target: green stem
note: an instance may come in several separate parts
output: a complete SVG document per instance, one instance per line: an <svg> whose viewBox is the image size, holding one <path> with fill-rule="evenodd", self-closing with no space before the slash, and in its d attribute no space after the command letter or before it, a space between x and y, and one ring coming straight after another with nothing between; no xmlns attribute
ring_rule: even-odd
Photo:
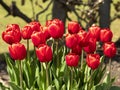
<svg viewBox="0 0 120 90"><path fill-rule="evenodd" d="M92 84L93 83L92 78L94 74L94 70L92 70L91 73L91 75L87 83L89 84L87 84L88 86L88 90L91 90Z"/></svg>
<svg viewBox="0 0 120 90"><path fill-rule="evenodd" d="M57 72L56 73L58 77L59 71L59 59L58 48L59 48L58 45L58 38L56 41L56 52L57 56L56 54L57 58L56 63Z"/></svg>
<svg viewBox="0 0 120 90"><path fill-rule="evenodd" d="M83 65L84 53L84 52L82 48L81 59L81 71L83 66Z"/></svg>
<svg viewBox="0 0 120 90"><path fill-rule="evenodd" d="M29 40L27 40L27 61L31 60L30 59L29 48Z"/></svg>
<svg viewBox="0 0 120 90"><path fill-rule="evenodd" d="M70 83L70 90L72 90L73 78L73 70L71 66L70 70L71 68L71 72Z"/></svg>
<svg viewBox="0 0 120 90"><path fill-rule="evenodd" d="M44 63L46 64L46 88L48 88L49 84L49 74L48 71L49 73L48 68L48 63Z"/></svg>
<svg viewBox="0 0 120 90"><path fill-rule="evenodd" d="M22 90L22 64L20 60L19 62L19 66L20 78L20 86Z"/></svg>

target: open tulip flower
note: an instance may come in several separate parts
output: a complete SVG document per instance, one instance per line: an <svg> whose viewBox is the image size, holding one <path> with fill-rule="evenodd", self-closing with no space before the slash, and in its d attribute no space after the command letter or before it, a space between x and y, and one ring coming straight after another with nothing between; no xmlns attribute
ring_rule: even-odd
<svg viewBox="0 0 120 90"><path fill-rule="evenodd" d="M5 55L6 59L7 66L7 70L10 77L9 86L10 87L3 87L6 88L2 90L108 90L112 87L113 79L109 77L111 76L110 73L106 74L106 66L104 63L105 56L106 56L111 59L115 56L117 50L115 46L114 42L111 41L113 36L112 32L108 29L102 29L98 26L94 25L90 26L87 31L83 30L80 24L76 21L72 21L68 22L67 35L65 32L64 24L61 20L57 19L52 19L54 20L50 20L46 21L46 25L42 26L39 22L33 21L26 25L20 30L19 25L15 24L8 25L5 30L2 34L2 38L5 42L9 44L9 54L11 55ZM99 55L96 46L96 42L100 42L100 40L103 44L103 54L105 55ZM25 46L21 41L21 39L23 39L27 42ZM29 45L33 45L34 49L33 48L32 52L28 49L32 46ZM111 63L109 63L109 67L111 67ZM29 44L29 43L33 43L33 44ZM111 71L110 69L109 72Z"/></svg>

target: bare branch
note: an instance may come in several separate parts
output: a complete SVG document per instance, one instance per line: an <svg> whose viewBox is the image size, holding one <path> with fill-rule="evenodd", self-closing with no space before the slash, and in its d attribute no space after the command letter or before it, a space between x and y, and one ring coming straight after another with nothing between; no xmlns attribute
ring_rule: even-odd
<svg viewBox="0 0 120 90"><path fill-rule="evenodd" d="M48 9L51 4L52 4L53 0L51 0L48 4L46 8L45 9L41 11L36 14L36 21L38 21L39 15L43 13Z"/></svg>
<svg viewBox="0 0 120 90"><path fill-rule="evenodd" d="M15 2L13 2L13 6L12 4L11 8L4 2L2 1L4 0L0 0L0 3L4 9L8 12L8 13L7 17L9 15L13 15L14 17L17 16L21 18L27 22L31 22L31 19L21 12L18 7L17 7Z"/></svg>

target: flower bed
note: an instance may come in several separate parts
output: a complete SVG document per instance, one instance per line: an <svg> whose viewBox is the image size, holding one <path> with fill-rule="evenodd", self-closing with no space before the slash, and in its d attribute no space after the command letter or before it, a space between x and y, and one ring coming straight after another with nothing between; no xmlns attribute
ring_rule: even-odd
<svg viewBox="0 0 120 90"><path fill-rule="evenodd" d="M8 87L3 87L9 90L11 89L16 90L106 90L110 89L115 78L111 78L111 61L112 57L114 57L116 53L116 48L115 43L111 41L113 35L110 29L106 28L101 28L98 26L94 25L90 27L89 27L88 31L83 30L81 26L77 23L79 22L72 21L68 23L68 29L67 27L68 33L64 34L65 30L64 25L62 21L58 19L52 19L54 20L49 20L47 21L45 26L43 26L38 22L32 22L26 25L21 29L20 30L19 25L15 24L12 24L7 26L5 31L2 33L2 37L5 42L9 44L9 49L10 57L6 55L5 54L7 65L7 70L10 77L10 83L9 81L10 88ZM104 43L103 44L103 51L104 55L100 55L96 52L97 48L97 44L100 42ZM109 63L109 72L106 76L105 74L106 70L106 66L103 65L104 60L105 56L109 58L110 58ZM34 53L35 54L31 55L29 49L29 44L30 40L32 41L34 48ZM25 44L20 43L21 39L22 39L26 40L27 44L27 48L23 45ZM48 43L51 41L51 42L50 46Z"/></svg>

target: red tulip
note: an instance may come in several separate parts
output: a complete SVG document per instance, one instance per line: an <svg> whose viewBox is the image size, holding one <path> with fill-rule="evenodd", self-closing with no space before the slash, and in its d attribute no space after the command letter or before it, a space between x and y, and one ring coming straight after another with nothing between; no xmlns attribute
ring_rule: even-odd
<svg viewBox="0 0 120 90"><path fill-rule="evenodd" d="M101 28L98 26L94 25L89 28L90 37L96 38L97 41L101 40L100 39L100 32Z"/></svg>
<svg viewBox="0 0 120 90"><path fill-rule="evenodd" d="M68 31L71 35L72 34L78 33L81 28L78 22L74 21L70 21L69 23L68 21Z"/></svg>
<svg viewBox="0 0 120 90"><path fill-rule="evenodd" d="M111 58L115 56L116 54L116 47L114 43L112 42L106 42L105 44L104 42L103 49L104 53L107 57Z"/></svg>
<svg viewBox="0 0 120 90"><path fill-rule="evenodd" d="M58 19L55 19L51 21L48 25L48 30L52 38L53 37L55 39L62 38L62 37L64 33L64 25L62 21Z"/></svg>
<svg viewBox="0 0 120 90"><path fill-rule="evenodd" d="M69 34L68 34L65 39L66 43L66 46L70 48L73 48L77 46L78 42L78 40L76 34L71 34L73 35Z"/></svg>
<svg viewBox="0 0 120 90"><path fill-rule="evenodd" d="M79 55L73 54L75 53L71 53L65 56L66 63L67 65L73 67L71 66L75 67L78 66L79 60Z"/></svg>
<svg viewBox="0 0 120 90"><path fill-rule="evenodd" d="M41 25L40 31L44 33L45 37L46 40L50 38L51 37L49 31L48 32L48 27L44 26L43 28Z"/></svg>
<svg viewBox="0 0 120 90"><path fill-rule="evenodd" d="M20 42L21 39L21 35L19 26L16 24L11 24L7 26L6 31L5 30L2 34L2 38L6 43L11 44L18 42Z"/></svg>
<svg viewBox="0 0 120 90"><path fill-rule="evenodd" d="M94 38L90 38L87 46L85 48L84 46L84 51L88 53L94 53L94 52L96 49L96 39Z"/></svg>
<svg viewBox="0 0 120 90"><path fill-rule="evenodd" d="M35 21L31 22L29 24L31 27L33 31L40 31L40 28L41 24L39 22Z"/></svg>
<svg viewBox="0 0 120 90"><path fill-rule="evenodd" d="M15 60L23 60L26 56L26 49L24 45L20 43L15 43L9 46L9 51L11 58L13 58Z"/></svg>
<svg viewBox="0 0 120 90"><path fill-rule="evenodd" d="M81 47L78 45L76 45L76 46L72 48L72 53L74 53L80 55L81 55L82 51L82 47Z"/></svg>
<svg viewBox="0 0 120 90"><path fill-rule="evenodd" d="M49 45L42 44L40 45L39 46L36 50L36 54L40 62L48 62L52 60L52 56L53 56L51 47L47 46Z"/></svg>
<svg viewBox="0 0 120 90"><path fill-rule="evenodd" d="M21 31L21 32L23 39L31 39L31 36L33 32L33 30L30 25L27 25L23 27Z"/></svg>
<svg viewBox="0 0 120 90"><path fill-rule="evenodd" d="M33 43L36 47L40 44L45 44L45 42L46 42L44 33L39 31L39 32L34 31L32 35L31 34L31 39Z"/></svg>
<svg viewBox="0 0 120 90"><path fill-rule="evenodd" d="M102 29L101 28L100 37L100 41L103 42L110 42L112 40L113 34L110 29L106 28Z"/></svg>
<svg viewBox="0 0 120 90"><path fill-rule="evenodd" d="M98 67L100 63L100 58L99 54L88 54L86 58L87 65L92 69L94 70L94 69L98 68Z"/></svg>
<svg viewBox="0 0 120 90"><path fill-rule="evenodd" d="M82 47L84 47L88 45L88 43L90 36L89 38L89 33L85 32L87 31L81 30L77 33L78 40L78 44Z"/></svg>

